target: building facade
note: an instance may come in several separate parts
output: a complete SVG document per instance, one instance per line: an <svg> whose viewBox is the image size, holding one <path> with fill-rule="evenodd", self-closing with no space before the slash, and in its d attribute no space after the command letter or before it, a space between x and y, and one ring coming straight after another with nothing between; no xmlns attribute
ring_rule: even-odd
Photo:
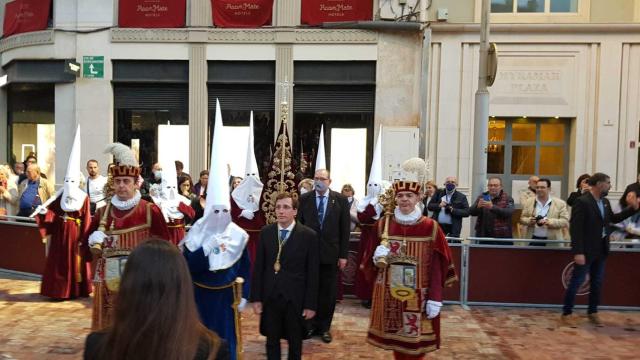
<svg viewBox="0 0 640 360"><path fill-rule="evenodd" d="M328 164L339 172L350 162L355 164L349 180L364 185L376 133L383 128L385 177L395 178L401 159L418 155L430 160L432 176L440 185L446 176L457 175L463 193L471 186L474 94L477 86L480 0L456 0L408 1L404 8L393 1L343 0L345 6L370 6L369 14L352 23L309 25L302 0L274 0L268 25L250 28L215 27L211 0L186 0L184 26L171 28L122 27L124 0L52 0L47 29L5 36L0 42L0 75L8 75L0 93L0 136L0 161L21 161L30 151L36 152L42 165L60 184L64 172L53 169L54 164L64 169L76 124L82 125L82 160L96 158L103 164L110 160L101 152L108 142L119 141L138 149L141 162L149 166L163 156L181 156L192 175L207 167L210 132L216 98L220 99L225 126L246 126L251 109L255 113L257 161L266 165L281 114L281 102L286 100L289 107L289 130L296 160L313 163L321 124L325 127ZM599 171L612 175L614 194L636 179L638 162L640 79L640 0L492 0L491 37L500 51L497 79L491 88L488 173L502 176L506 191L516 194L533 174L552 178L554 194L565 197L574 189L577 175ZM82 64L82 77L63 72L67 60ZM342 144L352 136L352 146ZM345 128L361 132L339 132Z"/></svg>

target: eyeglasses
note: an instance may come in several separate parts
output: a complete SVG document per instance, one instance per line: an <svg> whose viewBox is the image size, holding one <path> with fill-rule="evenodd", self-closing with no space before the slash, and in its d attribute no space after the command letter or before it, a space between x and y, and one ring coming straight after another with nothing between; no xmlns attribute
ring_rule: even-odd
<svg viewBox="0 0 640 360"><path fill-rule="evenodd" d="M318 177L314 177L314 180L317 181L326 181L330 180L328 178Z"/></svg>

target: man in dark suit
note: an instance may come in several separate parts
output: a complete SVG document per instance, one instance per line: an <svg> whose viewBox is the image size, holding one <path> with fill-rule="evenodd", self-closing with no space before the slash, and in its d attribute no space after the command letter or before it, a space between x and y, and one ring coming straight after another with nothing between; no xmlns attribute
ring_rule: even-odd
<svg viewBox="0 0 640 360"><path fill-rule="evenodd" d="M337 291L337 271L345 268L347 262L350 228L350 216L347 198L339 193L328 189L331 182L329 171L324 169L320 169L315 171L314 180L314 191L306 193L300 197L300 208L297 215L298 221L316 231L319 241L320 255L318 301L318 312L313 322L308 323L307 338L317 333L322 339L326 344L332 341L330 329L335 307Z"/></svg>
<svg viewBox="0 0 640 360"><path fill-rule="evenodd" d="M281 359L280 338L288 339L289 348L288 359L301 359L304 326L303 319L310 320L315 316L318 294L318 240L314 231L294 220L297 213L298 203L290 194L284 193L277 196L275 209L278 222L262 228L254 266L250 299L256 314L260 314L260 333L267 337L266 350L268 359Z"/></svg>
<svg viewBox="0 0 640 360"><path fill-rule="evenodd" d="M609 236L611 232L611 224L620 222L636 213L639 207L638 201L616 214L612 213L611 205L606 197L611 186L609 176L602 173L596 173L589 178L588 183L591 187L590 191L577 199L572 207L570 224L571 246L575 264L570 282L565 293L563 312L561 321L564 325L575 326L577 321L572 313L575 297L578 289L583 282L587 272L590 276L590 287L588 311L588 317L590 322L597 326L601 326L601 322L597 314L604 272L605 261L609 251Z"/></svg>
<svg viewBox="0 0 640 360"><path fill-rule="evenodd" d="M423 215L428 216L427 211L433 211L432 218L438 222L446 236L455 237L459 237L462 225L462 219L469 216L469 205L466 196L456 190L457 184L457 180L455 176L446 177L445 184L445 188L436 192L432 197L426 209L424 210Z"/></svg>

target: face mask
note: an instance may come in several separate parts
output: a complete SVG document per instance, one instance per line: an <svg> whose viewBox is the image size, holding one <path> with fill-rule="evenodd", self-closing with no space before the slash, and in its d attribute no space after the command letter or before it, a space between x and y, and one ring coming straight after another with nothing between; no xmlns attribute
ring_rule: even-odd
<svg viewBox="0 0 640 360"><path fill-rule="evenodd" d="M314 181L314 187L317 191L322 192L326 191L327 190L327 186L324 182L320 181Z"/></svg>
<svg viewBox="0 0 640 360"><path fill-rule="evenodd" d="M603 198L607 196L608 196L609 191L607 190L605 190L601 192L601 198Z"/></svg>
<svg viewBox="0 0 640 360"><path fill-rule="evenodd" d="M162 173L162 171L158 170L154 171L153 170L154 177L156 180L161 179Z"/></svg>
<svg viewBox="0 0 640 360"><path fill-rule="evenodd" d="M446 190L449 192L453 191L455 189L456 185L451 183L449 183L445 185Z"/></svg>
<svg viewBox="0 0 640 360"><path fill-rule="evenodd" d="M300 190L299 190L301 195L302 195L308 192L309 191L305 188L300 188Z"/></svg>

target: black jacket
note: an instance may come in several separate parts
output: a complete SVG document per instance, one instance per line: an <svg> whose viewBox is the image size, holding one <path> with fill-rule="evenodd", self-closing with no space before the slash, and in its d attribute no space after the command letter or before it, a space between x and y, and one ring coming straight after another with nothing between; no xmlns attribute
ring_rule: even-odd
<svg viewBox="0 0 640 360"><path fill-rule="evenodd" d="M451 216L452 220L451 227L451 231L447 236L459 237L460 235L462 224L462 218L469 216L469 204L466 196L458 191L454 191L449 203L451 204ZM437 221L440 212L443 208L439 206L443 198L446 194L446 190L438 190L432 197L427 207L424 212L424 215L427 216L427 210L433 211L433 215L432 218Z"/></svg>
<svg viewBox="0 0 640 360"><path fill-rule="evenodd" d="M250 299L251 302L264 302L271 296L281 295L292 303L300 312L304 309L316 310L318 295L318 278L319 262L318 251L319 247L316 233L311 229L297 222L282 249L280 258L281 270L275 274L274 266L278 251L278 229L277 224L266 225L261 231L259 243L255 258Z"/></svg>
<svg viewBox="0 0 640 360"><path fill-rule="evenodd" d="M603 198L604 212L604 218L602 217L596 200L590 192L587 193L577 198L572 207L570 223L571 245L573 254L584 254L586 258L591 259L606 256L609 251L609 235L612 231L611 225L620 222L636 213L634 209L629 207L616 214L613 213L608 199ZM602 239L603 227L605 229L606 239Z"/></svg>
<svg viewBox="0 0 640 360"><path fill-rule="evenodd" d="M337 264L338 258L347 259L350 233L350 210L346 197L334 191L329 191L326 210L322 227L320 225L318 218L318 213L316 203L316 192L312 191L304 194L300 197L297 217L298 221L314 230L317 234L320 241L320 264Z"/></svg>

